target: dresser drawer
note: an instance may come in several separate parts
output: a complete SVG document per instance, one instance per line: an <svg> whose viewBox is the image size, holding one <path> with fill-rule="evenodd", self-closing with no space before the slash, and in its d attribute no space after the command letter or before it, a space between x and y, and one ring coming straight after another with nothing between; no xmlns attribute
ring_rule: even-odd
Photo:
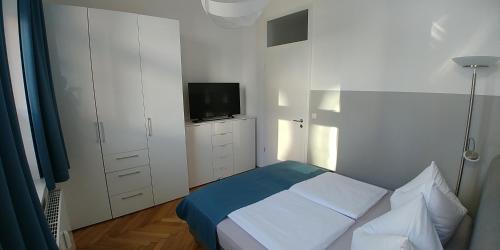
<svg viewBox="0 0 500 250"><path fill-rule="evenodd" d="M110 199L112 212L114 218L127 214L150 207L154 205L151 185L149 187L138 190L125 193L113 196L112 195Z"/></svg>
<svg viewBox="0 0 500 250"><path fill-rule="evenodd" d="M216 179L220 179L228 177L233 175L234 173L234 168L229 166L225 166L227 167L220 167L214 168L214 178Z"/></svg>
<svg viewBox="0 0 500 250"><path fill-rule="evenodd" d="M112 172L131 168L140 166L149 165L149 160L148 151L149 150L146 149L142 150L129 152L110 155L104 157L105 172Z"/></svg>
<svg viewBox="0 0 500 250"><path fill-rule="evenodd" d="M110 195L114 195L127 192L134 190L140 189L151 185L151 175L149 166L139 167L105 174L108 186L108 190Z"/></svg>
<svg viewBox="0 0 500 250"><path fill-rule="evenodd" d="M212 145L215 146L220 146L232 143L233 142L232 133L225 133L227 134L214 135L212 138Z"/></svg>
<svg viewBox="0 0 500 250"><path fill-rule="evenodd" d="M218 122L214 122L212 128L212 134L215 135L230 133L231 133L233 129L232 125L232 121L216 121Z"/></svg>
<svg viewBox="0 0 500 250"><path fill-rule="evenodd" d="M214 162L213 166L214 168L221 167L233 167L234 163L233 156L231 155L225 155L227 156L214 157Z"/></svg>
<svg viewBox="0 0 500 250"><path fill-rule="evenodd" d="M215 158L227 156L232 156L233 154L233 144L224 144L226 145L217 146L213 146L213 155Z"/></svg>

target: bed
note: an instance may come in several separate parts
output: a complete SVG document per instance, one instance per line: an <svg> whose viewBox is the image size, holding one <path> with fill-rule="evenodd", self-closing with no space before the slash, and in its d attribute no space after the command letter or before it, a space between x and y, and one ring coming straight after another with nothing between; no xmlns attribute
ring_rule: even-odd
<svg viewBox="0 0 500 250"><path fill-rule="evenodd" d="M227 218L217 225L217 231L220 248L227 250L239 249L244 250L263 250L267 249L249 234L230 219ZM325 249L332 250L347 250L351 249L351 244L353 231L369 221L385 213L390 210L390 206L389 199L392 192L388 192L384 197L343 234ZM455 235L447 244L444 248L450 250L463 250L468 249L468 243L472 228L472 218L467 215L463 220L455 233Z"/></svg>
<svg viewBox="0 0 500 250"><path fill-rule="evenodd" d="M295 187L327 175L329 171L311 165L294 162L284 162L247 172L209 185L193 193L180 203L177 209L178 216L187 221L194 236L206 249L267 249L261 243L263 239L257 240L248 233L252 228L243 229L241 221L237 221L238 217L231 215L237 211L253 206L257 202L275 197L283 192L287 192ZM385 213L390 210L389 198L392 192L388 191L382 193L374 188L378 198L369 204L365 204L366 209L352 212L342 212L351 222L346 220L337 222L343 228L333 228L337 235L325 237L326 245L319 245L316 249L345 250L350 249L353 231L367 222ZM448 249L467 249L468 244L471 233L472 217L466 216L462 221L454 236L443 248ZM284 201L275 201L275 205ZM370 185L359 183L355 185ZM343 211L341 207L335 209ZM321 199L315 202L321 203Z"/></svg>

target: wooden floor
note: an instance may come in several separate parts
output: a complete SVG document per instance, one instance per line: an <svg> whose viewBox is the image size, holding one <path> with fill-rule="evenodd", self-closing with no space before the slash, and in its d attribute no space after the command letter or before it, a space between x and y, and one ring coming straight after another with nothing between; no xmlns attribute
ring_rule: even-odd
<svg viewBox="0 0 500 250"><path fill-rule="evenodd" d="M77 230L73 232L77 249L118 249L122 250L135 249L180 249L201 249L189 232L187 224L176 216L175 209L181 199L170 202L132 214L91 226Z"/></svg>

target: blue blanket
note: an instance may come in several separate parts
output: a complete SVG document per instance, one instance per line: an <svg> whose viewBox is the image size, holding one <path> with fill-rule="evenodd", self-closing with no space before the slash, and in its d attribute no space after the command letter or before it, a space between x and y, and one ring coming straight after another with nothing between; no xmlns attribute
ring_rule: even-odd
<svg viewBox="0 0 500 250"><path fill-rule="evenodd" d="M188 195L177 207L176 211L178 216L189 224L191 232L204 247L213 250L217 249L217 237L216 226L232 212L241 208L259 201L274 194L287 189L297 183L311 178L328 171L311 165L288 161L256 169L212 183Z"/></svg>

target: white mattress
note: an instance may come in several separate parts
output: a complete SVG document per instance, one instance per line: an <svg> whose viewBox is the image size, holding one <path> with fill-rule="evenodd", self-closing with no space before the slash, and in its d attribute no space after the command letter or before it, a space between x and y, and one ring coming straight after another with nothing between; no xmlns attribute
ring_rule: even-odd
<svg viewBox="0 0 500 250"><path fill-rule="evenodd" d="M222 249L229 250L265 250L266 248L229 218L227 218L217 225L217 231L219 243ZM341 236L327 247L328 250L350 250L351 248L352 235L354 230L360 227L369 221L385 213L390 210L390 196L393 192L389 192L376 204L361 217ZM468 239L469 239L472 226L472 220L470 216L466 215L452 238L444 248L448 250L464 250L468 249Z"/></svg>
<svg viewBox="0 0 500 250"><path fill-rule="evenodd" d="M288 190L285 190L260 201L232 212L228 217L261 244L268 249L298 250L315 249L325 249L348 229L355 222L352 219Z"/></svg>
<svg viewBox="0 0 500 250"><path fill-rule="evenodd" d="M387 192L387 190L370 184L359 181L331 172L328 172L291 186L290 191L294 192L310 200L336 211L356 220L364 214L384 196Z"/></svg>

